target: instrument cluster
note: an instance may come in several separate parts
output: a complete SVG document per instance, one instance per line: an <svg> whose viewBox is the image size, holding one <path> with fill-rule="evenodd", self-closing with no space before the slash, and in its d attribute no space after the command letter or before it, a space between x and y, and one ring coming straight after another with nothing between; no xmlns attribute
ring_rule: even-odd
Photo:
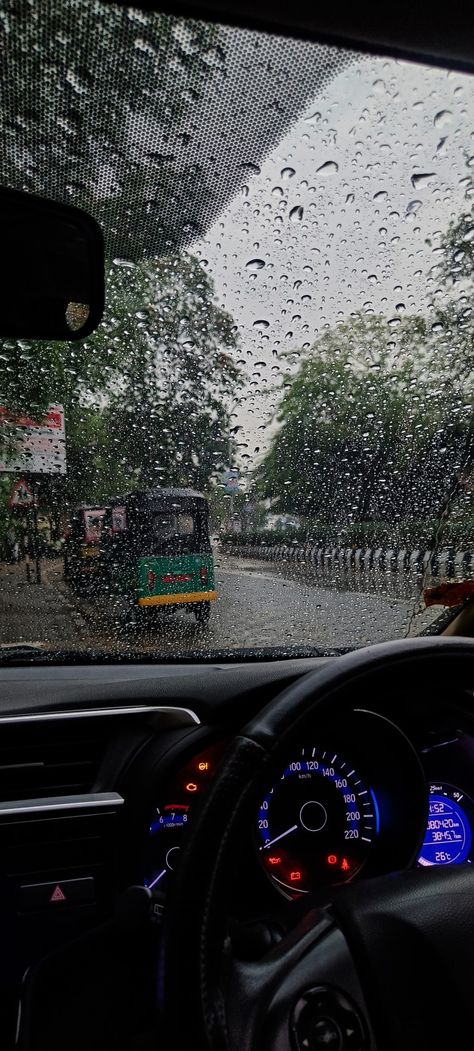
<svg viewBox="0 0 474 1051"><path fill-rule="evenodd" d="M248 831L247 870L265 873L273 887L288 898L295 898L320 888L411 866L471 864L474 856L474 738L461 731L427 731L414 743L391 721L373 712L358 710L350 713L344 724L302 742L295 739L294 746L271 763L271 776L264 777L255 804L253 822ZM167 891L197 802L213 778L228 741L221 740L200 751L182 764L163 789L150 816L144 876L144 885L154 892Z"/></svg>

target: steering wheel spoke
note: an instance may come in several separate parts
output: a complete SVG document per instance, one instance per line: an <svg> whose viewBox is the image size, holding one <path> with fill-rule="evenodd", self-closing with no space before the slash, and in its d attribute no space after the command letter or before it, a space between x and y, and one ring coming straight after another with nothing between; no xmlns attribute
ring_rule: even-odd
<svg viewBox="0 0 474 1051"><path fill-rule="evenodd" d="M228 944L221 986L226 1022L227 1045L230 1051L252 1051L256 1048L267 1051L368 1051L375 1048L363 995L346 938L328 910L311 910L290 933L259 961L243 961L236 958Z"/></svg>

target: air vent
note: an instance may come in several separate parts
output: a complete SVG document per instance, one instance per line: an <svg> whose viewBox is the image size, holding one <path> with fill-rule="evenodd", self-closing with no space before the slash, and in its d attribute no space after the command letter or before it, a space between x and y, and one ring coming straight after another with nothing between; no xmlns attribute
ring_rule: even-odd
<svg viewBox="0 0 474 1051"><path fill-rule="evenodd" d="M72 795L91 791L95 784L100 764L104 756L105 740L100 732L95 733L89 723L87 731L76 722L54 726L51 722L44 726L23 724L19 733L19 727L0 727L0 801L26 799L47 796Z"/></svg>

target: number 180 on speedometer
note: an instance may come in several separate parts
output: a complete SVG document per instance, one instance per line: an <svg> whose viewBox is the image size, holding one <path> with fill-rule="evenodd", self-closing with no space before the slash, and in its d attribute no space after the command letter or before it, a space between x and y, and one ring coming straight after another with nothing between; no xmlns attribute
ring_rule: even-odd
<svg viewBox="0 0 474 1051"><path fill-rule="evenodd" d="M258 813L258 843L261 860L267 872L280 887L295 894L304 893L321 884L348 881L359 871L368 857L373 839L378 830L378 815L375 797L355 768L339 754L305 746L300 755L289 762L261 802Z"/></svg>

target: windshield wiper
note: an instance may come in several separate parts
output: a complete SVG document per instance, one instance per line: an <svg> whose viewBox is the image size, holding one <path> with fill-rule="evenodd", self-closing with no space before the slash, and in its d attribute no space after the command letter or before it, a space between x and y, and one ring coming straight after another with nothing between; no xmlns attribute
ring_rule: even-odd
<svg viewBox="0 0 474 1051"><path fill-rule="evenodd" d="M293 645L283 648L276 647L230 648L165 653L161 651L136 651L132 650L122 653L109 651L55 650L42 648L33 644L13 644L0 649L0 665L9 665L24 666L31 664L64 665L71 664L123 664L136 663L179 664L259 662L264 661L335 657L351 651L354 647L334 648Z"/></svg>

